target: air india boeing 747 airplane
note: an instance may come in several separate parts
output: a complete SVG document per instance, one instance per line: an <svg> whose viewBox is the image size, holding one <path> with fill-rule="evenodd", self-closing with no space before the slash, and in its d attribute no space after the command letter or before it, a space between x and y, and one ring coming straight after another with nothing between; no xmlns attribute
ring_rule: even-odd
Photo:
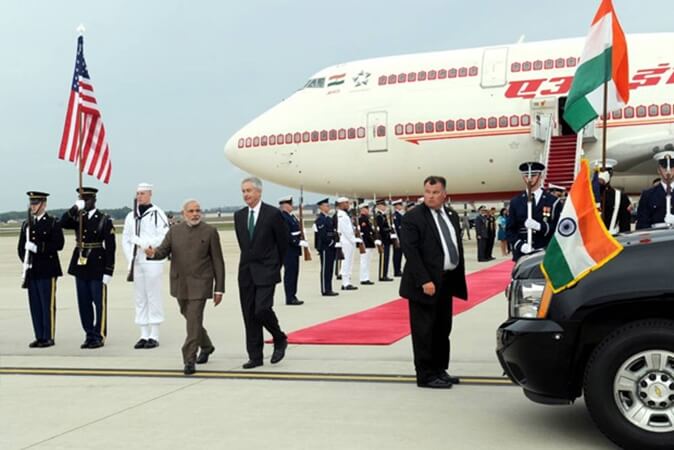
<svg viewBox="0 0 674 450"><path fill-rule="evenodd" d="M600 157L602 141L602 120L598 120L577 137L561 117L585 39L577 38L359 60L329 67L313 75L300 90L250 122L229 139L224 150L227 158L241 169L276 183L317 192L363 197L414 196L420 193L421 182L429 173L446 176L452 200L507 199L523 188L516 167L524 160L539 160L548 164L548 182L571 183L580 155L592 160ZM674 140L674 33L627 35L630 64L630 102L625 108L610 113L607 122L608 157L618 161L614 184L636 193L649 185L656 172L652 157L654 152L672 147Z"/></svg>

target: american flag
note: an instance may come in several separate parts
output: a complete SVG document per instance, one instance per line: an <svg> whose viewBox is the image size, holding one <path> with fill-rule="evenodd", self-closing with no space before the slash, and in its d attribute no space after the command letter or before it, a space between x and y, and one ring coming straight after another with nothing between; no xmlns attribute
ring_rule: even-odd
<svg viewBox="0 0 674 450"><path fill-rule="evenodd" d="M111 175L111 164L109 148L106 138L105 129L96 100L92 83L90 79L83 53L83 36L79 36L78 40L76 60L62 139L58 155L59 159L67 160L79 164L79 152L80 139L82 143L82 166L80 170L99 179L104 183L108 183Z"/></svg>

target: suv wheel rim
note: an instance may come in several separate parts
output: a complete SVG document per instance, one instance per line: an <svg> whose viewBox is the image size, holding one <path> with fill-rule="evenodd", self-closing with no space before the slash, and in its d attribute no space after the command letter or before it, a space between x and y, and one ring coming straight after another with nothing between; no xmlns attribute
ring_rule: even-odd
<svg viewBox="0 0 674 450"><path fill-rule="evenodd" d="M615 401L621 414L632 424L645 431L662 433L674 431L674 353L666 350L648 350L634 355L628 358L617 371L614 381L613 389Z"/></svg>

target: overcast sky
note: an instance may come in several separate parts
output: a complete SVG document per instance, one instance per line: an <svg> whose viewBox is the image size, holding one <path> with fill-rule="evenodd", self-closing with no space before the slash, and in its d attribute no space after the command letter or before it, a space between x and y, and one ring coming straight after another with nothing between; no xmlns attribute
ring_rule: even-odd
<svg viewBox="0 0 674 450"><path fill-rule="evenodd" d="M227 139L243 125L303 85L310 75L326 66L351 60L378 56L512 43L524 33L527 41L584 36L600 0L533 1L363 0L322 1L288 0L205 1L149 0L110 1L0 0L0 151L3 158L0 176L0 212L23 209L26 204L25 190L36 189L51 191L50 208L72 205L77 181L76 166L57 159L75 57L77 24L85 24L85 56L102 112L112 156L113 170L110 184L103 187L95 178L85 177L85 184L100 187L99 207L130 206L136 184L142 180L155 184L155 203L167 209L176 209L187 196L201 199L204 207L242 204L238 184L244 174L225 160L223 149ZM613 0L626 32L672 32L673 0ZM294 191L267 183L264 196L269 202ZM319 195L306 195L312 201Z"/></svg>

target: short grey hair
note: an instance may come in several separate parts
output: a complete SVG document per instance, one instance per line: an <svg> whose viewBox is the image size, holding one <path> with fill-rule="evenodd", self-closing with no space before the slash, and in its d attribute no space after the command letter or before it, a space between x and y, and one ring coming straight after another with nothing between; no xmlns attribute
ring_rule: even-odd
<svg viewBox="0 0 674 450"><path fill-rule="evenodd" d="M242 185L246 183L251 183L254 185L255 189L261 192L262 192L263 187L262 182L259 178L252 176L245 178L241 181L241 185Z"/></svg>
<svg viewBox="0 0 674 450"><path fill-rule="evenodd" d="M195 203L200 206L201 206L199 201L195 199L191 198L185 200L182 205L182 211L185 211L187 208L189 204Z"/></svg>

